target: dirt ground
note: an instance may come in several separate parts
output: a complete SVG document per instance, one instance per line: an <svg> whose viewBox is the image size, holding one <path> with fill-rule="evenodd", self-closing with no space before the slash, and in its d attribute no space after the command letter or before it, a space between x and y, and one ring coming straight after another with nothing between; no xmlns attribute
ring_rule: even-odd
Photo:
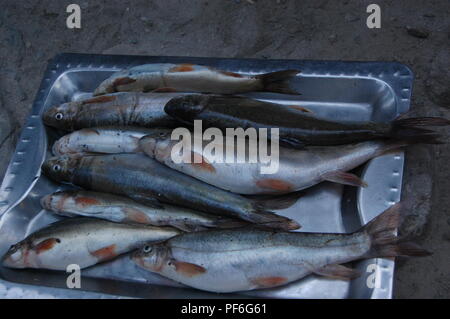
<svg viewBox="0 0 450 319"><path fill-rule="evenodd" d="M449 45L450 41L450 4L448 0L398 0L344 1L316 0L304 1L270 0L150 1L146 0L120 1L89 1L81 0L61 1L37 0L23 1L1 0L0 23L0 177L3 175L36 93L48 59L61 52L215 57L381 61L398 61L411 67L415 75L411 115L450 117ZM411 147L407 152L403 198L413 213L403 232L418 236L418 242L435 253L431 258L399 260L395 280L395 298L450 298L450 182L449 175L450 149L448 145ZM82 12L82 29L67 29L66 24L66 6L71 3L80 4ZM381 29L368 29L366 25L366 6L375 2L381 6Z"/></svg>

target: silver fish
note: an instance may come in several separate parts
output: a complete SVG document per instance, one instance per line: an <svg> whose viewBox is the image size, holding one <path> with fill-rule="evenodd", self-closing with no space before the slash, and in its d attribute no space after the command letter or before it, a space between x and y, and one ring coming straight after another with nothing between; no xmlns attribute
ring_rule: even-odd
<svg viewBox="0 0 450 319"><path fill-rule="evenodd" d="M71 264L76 264L83 268L112 259L121 254L126 253L139 247L148 240L154 242L164 240L179 234L179 230L169 227L156 227L144 225L138 225L120 224L93 218L73 218L54 223L30 235L20 242L12 246L3 257L2 264L7 267L14 268L38 268L65 271L67 266Z"/></svg>
<svg viewBox="0 0 450 319"><path fill-rule="evenodd" d="M299 94L289 87L289 80L301 71L295 70L284 70L264 74L252 75L244 75L237 73L218 70L205 66L190 64L175 64L163 63L161 64L147 64L137 66L115 73L107 79L103 81L95 91L94 95L125 91L136 91L140 92L159 91L165 92L169 91L190 92L216 93L221 94L231 94L255 91L264 91L291 94Z"/></svg>
<svg viewBox="0 0 450 319"><path fill-rule="evenodd" d="M193 139L171 140L170 131L153 130L151 134L140 139L141 148L146 154L169 167L191 176L222 189L241 194L265 194L288 193L304 189L324 181L330 181L347 185L366 187L368 185L357 176L346 172L385 152L406 145L407 143L380 140L336 146L312 146L301 150L279 147L278 167L275 173L269 174L263 174L262 167L267 167L267 163L263 163L258 156L254 162L249 161L250 140L244 141L247 152L238 153L238 142L227 145L226 141L219 139L194 143ZM227 153L235 155L231 161L219 163L214 161L218 153L204 152L206 146L219 152L223 151L223 158ZM192 151L182 155L188 157L187 161L177 162L172 159L172 153L181 149L178 143L183 143L183 149Z"/></svg>
<svg viewBox="0 0 450 319"><path fill-rule="evenodd" d="M53 154L57 156L68 155L81 155L87 153L134 153L141 152L139 144L139 139L153 131L143 128L138 128L128 127L124 128L112 127L99 127L97 128L88 128L79 130L63 136L54 143L52 149Z"/></svg>
<svg viewBox="0 0 450 319"><path fill-rule="evenodd" d="M41 200L42 207L55 213L64 216L72 217L81 216L99 218L121 223L134 223L158 226L172 226L185 231L198 231L216 227L221 228L229 228L242 226L248 224L241 221L202 213L186 208L169 205L160 203L160 207L149 207L122 196L96 192L74 190L58 192L44 196Z"/></svg>
<svg viewBox="0 0 450 319"><path fill-rule="evenodd" d="M318 275L340 279L351 279L360 275L358 271L341 265L354 260L378 257L413 256L426 256L430 253L410 243L399 243L394 231L400 222L397 204L386 211L357 232L349 234L331 234L288 232L275 232L258 229L215 230L181 235L170 239L162 243L147 245L132 255L132 259L141 267L183 284L199 289L214 292L233 292L280 286L300 279L313 273Z"/></svg>

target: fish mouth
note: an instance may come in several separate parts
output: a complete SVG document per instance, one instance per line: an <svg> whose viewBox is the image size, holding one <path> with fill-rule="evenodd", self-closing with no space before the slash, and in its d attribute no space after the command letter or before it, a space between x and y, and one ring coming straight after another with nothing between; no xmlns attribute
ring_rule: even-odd
<svg viewBox="0 0 450 319"><path fill-rule="evenodd" d="M147 268L145 265L143 257L140 252L140 249L138 249L130 254L130 259L134 262L139 266L143 268Z"/></svg>
<svg viewBox="0 0 450 319"><path fill-rule="evenodd" d="M1 263L4 267L12 268L14 268L15 264L12 260L10 255L6 254L3 256L2 257L0 261Z"/></svg>
<svg viewBox="0 0 450 319"><path fill-rule="evenodd" d="M52 147L52 153L56 156L60 156L64 155L64 148L63 150L65 143L67 146L67 138L64 136L55 142Z"/></svg>
<svg viewBox="0 0 450 319"><path fill-rule="evenodd" d="M51 107L45 111L42 117L45 124L51 124L51 119L53 119L55 114L56 114L57 107L56 105Z"/></svg>
<svg viewBox="0 0 450 319"><path fill-rule="evenodd" d="M43 208L47 210L50 210L53 197L52 193L47 195L41 198L40 203Z"/></svg>
<svg viewBox="0 0 450 319"><path fill-rule="evenodd" d="M142 150L147 155L152 158L154 158L155 154L156 143L156 139L154 137L147 135L148 136L143 136L139 141L139 145Z"/></svg>
<svg viewBox="0 0 450 319"><path fill-rule="evenodd" d="M22 251L22 247L17 244L12 246L11 246L7 252L3 255L0 261L1 263L4 267L13 268L24 268L24 266L22 263L22 259L24 255L24 252Z"/></svg>

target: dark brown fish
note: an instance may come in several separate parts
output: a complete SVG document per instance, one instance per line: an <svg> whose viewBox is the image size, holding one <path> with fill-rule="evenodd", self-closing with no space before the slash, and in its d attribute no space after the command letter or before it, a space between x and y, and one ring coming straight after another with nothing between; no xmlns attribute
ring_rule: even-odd
<svg viewBox="0 0 450 319"><path fill-rule="evenodd" d="M281 145L297 148L302 148L307 145L339 145L381 138L392 138L406 140L422 141L426 143L440 143L437 139L439 135L432 131L421 128L423 126L450 126L450 121L444 118L430 117L399 119L389 123L362 122L342 123L320 119L291 107L242 97L210 95L186 95L171 99L164 108L167 113L177 119L191 125L196 120L202 120L203 127L217 127L223 130L227 128L253 128L257 129L264 128L279 128L279 141Z"/></svg>

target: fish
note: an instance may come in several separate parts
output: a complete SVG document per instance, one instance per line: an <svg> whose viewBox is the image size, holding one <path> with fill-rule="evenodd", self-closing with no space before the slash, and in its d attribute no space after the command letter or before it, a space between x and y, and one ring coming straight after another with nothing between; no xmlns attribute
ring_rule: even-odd
<svg viewBox="0 0 450 319"><path fill-rule="evenodd" d="M218 138L211 141L203 140L199 143L194 143L193 139L171 139L171 131L163 131L155 129L152 134L142 137L139 142L142 150L148 156L169 167L214 186L235 193L248 195L259 194L284 194L303 190L324 181L328 181L358 187L366 187L367 183L356 175L348 172L373 158L395 149L408 145L410 143L388 140L375 140L336 146L313 146L303 149L298 149L279 147L277 168L269 174L265 174L261 167L268 167L256 153L253 162L249 159L250 140L242 140L247 151L242 153L238 152L238 142L227 145L225 138ZM187 161L174 161L171 154L179 149L179 143L183 143L183 155L179 155ZM217 162L216 158L221 151L227 161ZM216 149L215 153L204 151L208 149ZM226 153L233 154L231 159L226 158ZM257 150L258 146L255 141L253 149Z"/></svg>
<svg viewBox="0 0 450 319"><path fill-rule="evenodd" d="M286 217L278 215L266 209L275 202L254 200L222 190L169 168L143 154L129 154L103 155L74 157L67 156L47 159L42 166L42 172L53 181L70 183L83 188L89 190L125 196L149 206L161 207L160 202L176 205L226 217L239 219L269 227L285 229L296 229L300 227L298 223ZM286 208L286 203L292 204L292 199L285 202L281 199L277 204L281 208Z"/></svg>
<svg viewBox="0 0 450 319"><path fill-rule="evenodd" d="M119 255L132 251L143 245L148 241L153 242L165 240L181 233L178 229L167 227L157 227L142 225L121 224L94 218L81 217L79 218L67 219L53 223L33 233L10 248L2 258L2 263L4 267L21 269L28 268L58 270L66 271L67 265L76 264L82 269L114 258Z"/></svg>
<svg viewBox="0 0 450 319"><path fill-rule="evenodd" d="M290 87L290 80L296 76L301 71L297 70L282 70L263 74L249 75L215 69L210 67L185 63L181 64L159 63L161 64L146 64L132 67L115 73L101 83L94 92L94 96L117 92L131 91L144 92L194 92L228 94L233 94L257 91L273 92L287 94L299 94Z"/></svg>
<svg viewBox="0 0 450 319"><path fill-rule="evenodd" d="M142 268L193 288L212 292L227 293L277 287L296 281L311 274L341 280L348 280L356 278L361 275L360 271L341 265L352 261L370 258L405 256L429 256L431 253L410 242L404 242L394 233L400 222L399 204L392 206L357 232L347 234L325 233L312 233L273 231L249 227L240 229L218 230L183 234L159 243L146 245L131 254L132 260Z"/></svg>
<svg viewBox="0 0 450 319"><path fill-rule="evenodd" d="M120 223L133 223L160 226L171 226L187 232L192 231L200 231L215 227L222 228L242 227L248 224L239 220L210 215L186 208L160 203L161 207L150 207L136 202L126 197L104 193L79 190L70 190L66 191L61 191L46 195L41 200L41 204L43 208L61 216L72 217L78 217L80 216L98 218Z"/></svg>
<svg viewBox="0 0 450 319"><path fill-rule="evenodd" d="M195 120L202 120L202 127L216 127L224 131L228 128L241 128L245 130L249 128L260 129L264 128L269 130L275 128L279 129L279 144L286 147L301 149L311 145L340 145L382 138L392 138L404 140L416 140L420 138L430 144L441 143L437 138L441 136L435 132L422 127L425 126L450 126L450 120L444 118L434 117L400 118L388 123L378 123L369 121L361 122L337 122L318 118L307 112L299 111L297 106L289 106L236 96L204 95L197 94L175 97L169 101L164 108L165 112L179 121L192 126Z"/></svg>
<svg viewBox="0 0 450 319"><path fill-rule="evenodd" d="M141 152L139 144L140 138L151 133L149 129L134 127L128 127L124 128L116 127L98 127L94 128L87 128L75 131L60 138L53 144L52 151L55 156L72 155L78 155L94 153L105 153L109 154L122 153L136 153Z"/></svg>
<svg viewBox="0 0 450 319"><path fill-rule="evenodd" d="M48 126L67 131L73 131L78 129L105 126L111 126L122 127L126 126L149 127L175 127L179 126L179 122L170 117L165 113L164 108L168 101L174 97L180 96L180 93L148 93L126 92L111 94L74 101L52 106L45 111L42 118L44 123Z"/></svg>

